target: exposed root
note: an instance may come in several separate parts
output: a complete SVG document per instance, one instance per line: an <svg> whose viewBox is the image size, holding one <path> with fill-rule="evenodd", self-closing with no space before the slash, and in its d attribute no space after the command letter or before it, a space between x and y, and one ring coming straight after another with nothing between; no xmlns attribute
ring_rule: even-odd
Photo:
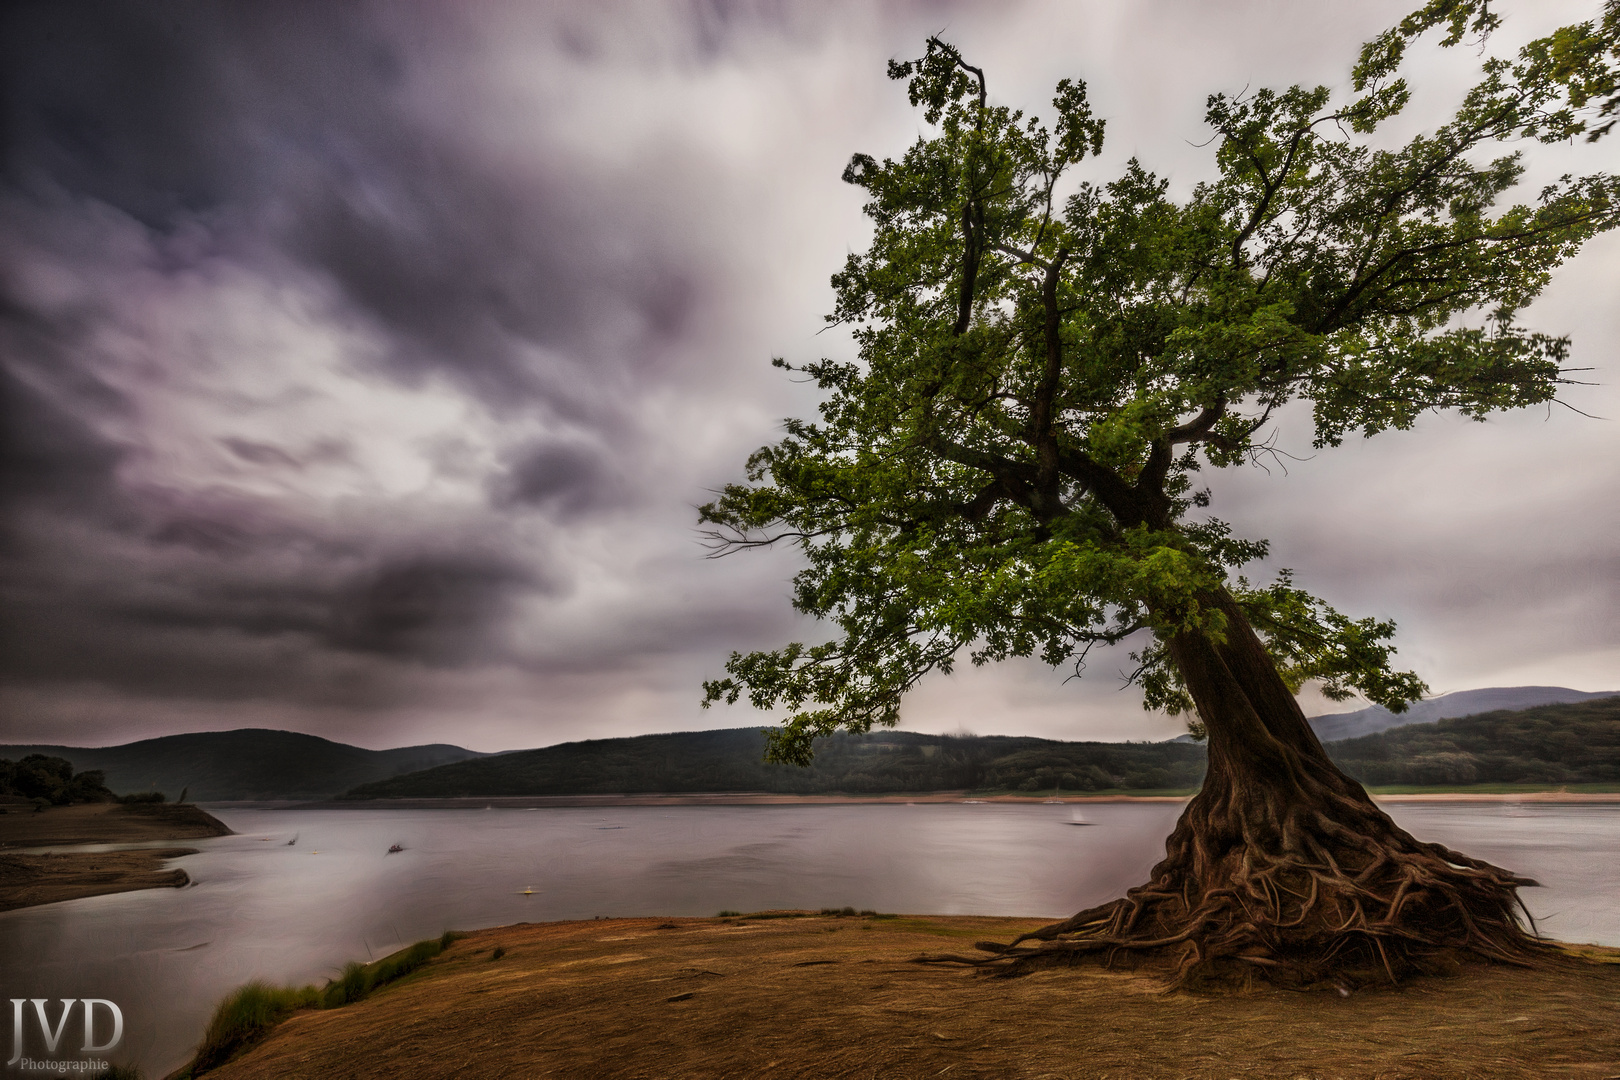
<svg viewBox="0 0 1620 1080"><path fill-rule="evenodd" d="M922 962L964 963L1014 974L1053 964L1140 959L1169 967L1172 987L1187 987L1255 978L1290 987L1355 985L1375 979L1394 983L1413 973L1444 973L1468 956L1517 965L1532 964L1547 949L1515 913L1522 908L1516 890L1536 882L1405 833L1364 796L1325 815L1307 803L1273 816L1264 799L1249 803L1238 816L1201 795L1182 817L1151 880L1119 899L1024 935L1007 944L980 942L975 947L989 956L928 956Z"/></svg>

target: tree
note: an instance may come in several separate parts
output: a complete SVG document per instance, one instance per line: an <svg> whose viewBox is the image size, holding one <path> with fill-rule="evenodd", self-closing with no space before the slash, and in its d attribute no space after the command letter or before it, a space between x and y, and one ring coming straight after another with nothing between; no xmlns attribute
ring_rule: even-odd
<svg viewBox="0 0 1620 1080"><path fill-rule="evenodd" d="M1491 58L1451 120L1397 149L1372 149L1369 137L1409 102L1398 68L1412 40L1444 23L1446 46L1496 27L1486 3L1437 0L1364 48L1346 101L1319 87L1208 98L1216 177L1179 202L1136 160L1102 186L1070 178L1076 164L1100 151L1104 131L1079 80L1058 83L1051 126L991 101L984 72L935 36L920 59L889 65L932 129L895 161L855 154L842 178L868 192L874 239L835 276L834 322L852 326L859 360L776 365L808 375L823 392L820 421L787 420L785 438L750 457L746 479L700 510L720 553L785 541L800 545L809 564L796 578L795 608L837 624L833 641L731 656L727 677L705 683L706 699L790 711L768 742L771 760L807 763L816 736L896 723L901 696L929 672L1032 655L1078 668L1093 645L1146 641L1132 654L1147 707L1188 714L1208 741L1209 771L1148 882L1119 899L989 950L1014 965L1121 952L1168 954L1180 980L1253 972L1279 982L1308 983L1445 966L1458 953L1526 963L1537 947L1516 918L1517 888L1534 882L1403 832L1327 757L1293 696L1308 679L1336 700L1358 693L1398 711L1426 690L1416 674L1391 670L1391 623L1343 616L1281 574L1264 586L1236 573L1267 551L1206 514L1200 469L1234 467L1266 454L1273 416L1292 400L1310 403L1319 448L1411 424L1428 409L1474 416L1551 401L1569 377L1567 339L1521 328L1516 316L1585 240L1620 223L1620 182L1608 174L1561 178L1526 205L1498 206L1524 173L1522 154L1501 144L1601 136L1613 111L1620 0L1610 0L1605 21L1566 27L1508 59Z"/></svg>

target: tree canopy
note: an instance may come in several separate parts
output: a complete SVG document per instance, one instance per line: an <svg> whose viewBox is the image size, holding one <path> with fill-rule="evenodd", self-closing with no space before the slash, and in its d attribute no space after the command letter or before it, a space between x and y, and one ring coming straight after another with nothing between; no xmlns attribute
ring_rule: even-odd
<svg viewBox="0 0 1620 1080"><path fill-rule="evenodd" d="M837 305L827 320L852 327L859 358L776 365L808 375L824 393L818 421L787 420L785 438L750 457L746 477L700 511L720 551L796 541L809 560L795 581L794 607L838 626L833 641L734 655L705 698L790 711L769 746L772 759L804 763L816 735L896 723L901 696L928 672L1022 656L1078 665L1092 646L1152 634L1133 654L1147 706L1181 713L1193 704L1164 643L1183 630L1221 639L1230 615L1209 598L1224 589L1260 635L1290 690L1314 679L1331 699L1358 693L1395 710L1423 694L1419 677L1391 669L1391 622L1342 615L1281 572L1267 585L1238 574L1268 550L1209 514L1200 470L1235 467L1269 453L1277 409L1308 401L1318 448L1412 424L1430 409L1475 416L1552 401L1571 376L1568 339L1522 326L1518 316L1585 241L1620 222L1620 180L1606 172L1564 176L1535 193L1520 192L1525 144L1600 137L1615 122L1620 0L1610 0L1603 19L1563 28L1508 59L1491 57L1451 118L1391 149L1379 132L1411 99L1400 65L1414 38L1441 26L1446 46L1496 28L1488 5L1437 0L1363 48L1348 95L1305 86L1208 97L1215 174L1182 199L1138 160L1105 182L1081 174L1105 138L1082 81L1064 79L1040 118L995 102L985 73L938 36L919 59L889 64L930 128L897 159L855 154L842 178L866 191L874 238L833 277Z"/></svg>

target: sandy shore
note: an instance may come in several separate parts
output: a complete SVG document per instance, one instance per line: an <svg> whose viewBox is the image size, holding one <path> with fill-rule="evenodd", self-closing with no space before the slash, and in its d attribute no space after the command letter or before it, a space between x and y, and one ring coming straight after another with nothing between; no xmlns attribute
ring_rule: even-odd
<svg viewBox="0 0 1620 1080"><path fill-rule="evenodd" d="M1003 980L965 969L911 963L918 954L969 951L975 939L1007 940L1038 921L960 917L806 917L765 919L646 919L519 925L473 933L413 975L351 1006L296 1014L237 1059L205 1075L223 1080L509 1078L862 1078L1113 1078L1117 1080L1448 1080L1452 1078L1609 1078L1620 1074L1620 950L1591 950L1600 963L1556 956L1538 970L1479 965L1460 978L1419 980L1397 988L1370 986L1347 995L1262 990L1219 996L1163 993L1151 976L1081 966Z"/></svg>
<svg viewBox="0 0 1620 1080"><path fill-rule="evenodd" d="M0 815L0 850L86 844L128 844L229 835L230 829L194 804L144 804L90 803L59 807L49 807L38 813L29 808L8 807L9 812Z"/></svg>
<svg viewBox="0 0 1620 1080"><path fill-rule="evenodd" d="M665 794L580 795L422 799L334 800L295 804L299 808L324 809L448 809L653 806L694 805L733 806L772 805L835 805L972 803L1009 804L1177 803L1189 800L1191 795L1130 796L1126 795L1066 795L1060 796L976 795L963 791L892 795L799 795L753 792ZM1376 802L1620 803L1620 792L1575 792L1547 791L1506 794L1459 792L1374 795Z"/></svg>
<svg viewBox="0 0 1620 1080"><path fill-rule="evenodd" d="M0 852L0 911L85 897L160 887L182 887L191 881L184 870L164 866L167 860L198 852L196 848L179 847L103 852L76 852L37 854Z"/></svg>
<svg viewBox="0 0 1620 1080"><path fill-rule="evenodd" d="M41 812L11 807L0 818L0 911L83 897L151 888L185 886L190 880L184 870L164 866L168 860L196 852L196 848L174 847L94 852L71 849L82 846L140 844L225 835L231 830L195 805L149 804L126 805L103 803L48 808ZM64 847L70 850L45 853L17 850Z"/></svg>

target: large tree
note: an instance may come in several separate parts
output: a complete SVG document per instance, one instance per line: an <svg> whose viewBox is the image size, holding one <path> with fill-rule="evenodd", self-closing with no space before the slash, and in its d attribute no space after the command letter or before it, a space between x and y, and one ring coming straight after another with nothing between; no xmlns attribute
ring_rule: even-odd
<svg viewBox="0 0 1620 1080"><path fill-rule="evenodd" d="M1266 452L1276 411L1296 401L1313 409L1317 447L1412 424L1428 409L1474 416L1552 401L1567 376L1568 339L1524 329L1516 317L1584 241L1620 223L1620 183L1611 175L1565 176L1522 204L1503 206L1525 171L1519 145L1602 135L1614 110L1617 0L1602 20L1566 27L1508 59L1491 59L1450 120L1392 150L1379 128L1409 102L1399 68L1413 40L1439 25L1448 44L1489 34L1497 19L1482 3L1437 0L1365 47L1343 100L1321 86L1208 98L1215 175L1182 200L1136 160L1103 185L1074 179L1075 165L1100 151L1104 131L1079 80L1060 82L1046 122L995 103L983 72L937 37L919 60L890 64L930 128L897 160L854 155L843 178L868 192L874 239L835 276L834 322L852 326L859 359L777 365L807 374L823 392L819 421L788 420L785 439L752 455L746 477L701 511L721 551L794 541L809 561L796 580L795 607L838 626L832 641L733 656L706 699L788 710L767 751L775 761L807 763L816 736L895 723L903 694L929 672L1023 656L1076 666L1094 644L1132 643L1147 707L1188 714L1208 743L1209 770L1146 885L993 951L1016 964L1126 950L1168 954L1183 979L1246 972L1297 983L1423 968L1460 952L1523 962L1536 948L1514 912L1522 877L1405 833L1328 759L1294 697L1308 679L1336 700L1358 693L1398 711L1426 689L1415 674L1391 670L1391 623L1343 616L1281 574L1264 586L1236 573L1267 550L1209 515L1199 470L1239 466Z"/></svg>

